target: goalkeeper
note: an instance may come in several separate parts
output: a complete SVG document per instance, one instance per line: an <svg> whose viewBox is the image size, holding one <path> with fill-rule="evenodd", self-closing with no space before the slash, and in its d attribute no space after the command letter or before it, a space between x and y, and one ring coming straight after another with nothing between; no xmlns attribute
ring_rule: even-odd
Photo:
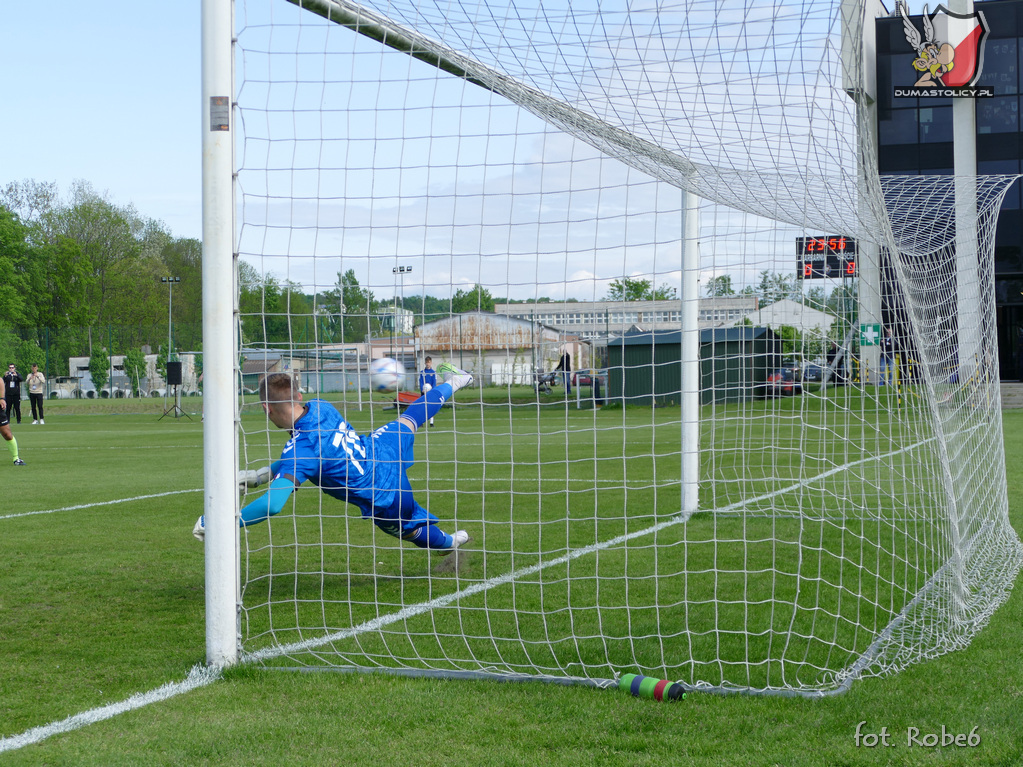
<svg viewBox="0 0 1023 767"><path fill-rule="evenodd" d="M472 383L473 376L446 363L438 368L447 380L410 404L399 418L365 437L357 434L331 403L316 399L305 403L294 379L286 373L269 374L260 381L259 390L263 409L273 424L292 433L279 460L267 469L244 473L246 483L257 485L270 480L269 491L241 509L241 527L258 523L280 512L295 489L308 479L330 496L357 506L365 518L370 518L385 533L446 556L470 539L463 529L449 535L435 525L439 520L416 502L406 473L414 463L413 446L416 430L429 420L457 390ZM193 530L195 537L204 541L206 520L201 515Z"/></svg>

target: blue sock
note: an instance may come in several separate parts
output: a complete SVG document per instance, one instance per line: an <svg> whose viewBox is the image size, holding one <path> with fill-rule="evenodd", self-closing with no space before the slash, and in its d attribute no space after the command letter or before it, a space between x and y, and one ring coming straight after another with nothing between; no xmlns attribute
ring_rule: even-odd
<svg viewBox="0 0 1023 767"><path fill-rule="evenodd" d="M439 529L434 523L417 528L411 535L403 538L421 548L436 549L446 549L451 547L453 543L453 538Z"/></svg>
<svg viewBox="0 0 1023 767"><path fill-rule="evenodd" d="M446 383L438 385L409 405L401 416L416 422L417 428L422 426L440 410L445 402L453 395L452 387Z"/></svg>

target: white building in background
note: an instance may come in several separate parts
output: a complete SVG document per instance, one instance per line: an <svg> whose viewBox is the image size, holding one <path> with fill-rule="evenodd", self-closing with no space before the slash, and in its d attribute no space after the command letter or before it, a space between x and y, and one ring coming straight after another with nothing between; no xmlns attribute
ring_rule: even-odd
<svg viewBox="0 0 1023 767"><path fill-rule="evenodd" d="M572 333L566 333L540 323L488 312L470 311L425 323L415 328L415 338L417 365L420 369L426 356L431 356L435 368L443 362L449 362L473 373L480 385L532 384L537 372L545 373L555 369L563 353L570 354L573 370L590 367L591 363L591 345Z"/></svg>
<svg viewBox="0 0 1023 767"><path fill-rule="evenodd" d="M826 335L836 318L834 315L812 308L801 303L790 299L785 299L768 305L741 318L728 324L735 325L747 318L753 326L765 326L775 330L782 326L789 326L794 328L802 334L818 333Z"/></svg>
<svg viewBox="0 0 1023 767"><path fill-rule="evenodd" d="M124 370L125 355L113 355L110 359L110 381L98 392L89 370L90 357L69 357L69 377L62 377L61 386L55 389L59 398L106 398L111 396L116 398L133 396L129 379ZM163 396L168 386L156 370L157 354L145 354L146 368L142 375L141 386L141 396ZM178 359L182 364L182 379L181 392L186 395L197 394L201 388L198 381L197 359L200 355L195 352L186 352L178 355Z"/></svg>
<svg viewBox="0 0 1023 767"><path fill-rule="evenodd" d="M380 322L382 332L387 333L392 332L396 335L411 335L415 324L415 314L410 310L401 307L384 305L375 310Z"/></svg>
<svg viewBox="0 0 1023 767"><path fill-rule="evenodd" d="M494 313L541 324L588 340L604 339L610 336L620 336L636 325L646 331L679 330L681 323L681 300L647 301L541 302L537 303L495 304ZM699 299L699 325L701 329L731 326L758 308L757 296L734 295L719 297L704 297Z"/></svg>

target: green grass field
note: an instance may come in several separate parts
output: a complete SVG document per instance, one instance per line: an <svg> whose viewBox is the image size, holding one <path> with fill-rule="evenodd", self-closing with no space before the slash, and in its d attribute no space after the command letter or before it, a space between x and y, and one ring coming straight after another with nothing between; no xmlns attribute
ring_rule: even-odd
<svg viewBox="0 0 1023 767"><path fill-rule="evenodd" d="M1017 644L1023 599L1017 589L970 646L883 678L860 680L844 695L818 700L694 694L682 703L658 704L609 690L535 683L435 680L331 672L299 673L243 665L207 686L0 755L0 764L656 764L1019 764L1023 758L1019 720L1023 675ZM159 419L163 402L50 402L46 426L15 426L26 468L5 467L5 503L0 516L0 640L0 737L12 737L185 679L204 658L203 551L189 533L202 504L201 425L197 419ZM524 403L499 416L468 407L420 438L412 482L433 512L473 530L476 544L459 575L433 576L424 553L375 533L372 526L302 490L294 510L249 531L245 608L246 651L281 642L348 627L404 604L419 603L592 543L649 527L678 505L677 415L667 411L574 411L542 419ZM334 643L329 656L281 658L280 664L373 662L395 655L411 666L458 667L467 657L499 669L548 668L608 677L648 658L685 667L690 658L648 634L674 629L689 645L727 646L730 625L758 626L777 638L767 595L783 596L800 581L843 584L831 597L856 611L844 564L819 557L796 563L799 547L835 528L824 519L796 527L791 519L707 516L657 533L659 557L644 539L552 567L511 587L493 588L462 603ZM703 472L720 479L700 502L723 507L738 493L755 495L809 471L795 447L766 460L763 482L737 483L726 420L719 417ZM1023 411L1004 413L1012 521L1023 528ZM797 445L790 401L768 404L758 414L777 446ZM692 594L736 591L765 612L723 604L704 632L713 604ZM894 514L886 529L903 531L904 540L889 538L885 552L896 562L915 537L903 514ZM908 744L913 727L923 743L944 732L980 735L976 747ZM759 558L772 558L777 573L792 573L791 584L740 574ZM839 640L817 613L813 635L862 650L856 631ZM766 650L756 638L717 652L749 661ZM890 732L891 747L857 747L855 733L862 720L862 733ZM394 416L375 408L354 425L366 430ZM825 549L862 539L848 522ZM707 561L680 567L669 556L683 549ZM714 550L720 539L746 542L732 552ZM874 557L876 573L890 579L893 565ZM322 515L328 533L306 546ZM251 446L261 427L246 409ZM822 425L839 428L822 405ZM619 610L628 587L632 614ZM643 460L656 441L661 459ZM710 563L723 572L709 585ZM861 443L878 446L882 437L871 434ZM705 666L695 673L704 680L716 670ZM261 444L278 449L279 433ZM578 639L540 643L567 634ZM688 587L667 600L662 592Z"/></svg>

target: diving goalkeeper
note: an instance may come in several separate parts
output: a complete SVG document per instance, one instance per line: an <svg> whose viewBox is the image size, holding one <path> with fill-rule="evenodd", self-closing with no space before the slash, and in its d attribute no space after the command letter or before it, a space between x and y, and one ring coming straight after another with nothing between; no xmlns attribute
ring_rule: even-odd
<svg viewBox="0 0 1023 767"><path fill-rule="evenodd" d="M331 403L316 399L305 403L294 379L285 373L269 374L260 381L259 391L263 409L273 424L292 433L278 461L268 468L243 475L250 485L270 481L269 491L241 509L240 526L255 524L279 513L295 489L308 479L335 499L353 504L387 534L446 555L470 540L466 531L460 530L449 536L436 525L439 520L416 502L406 472L414 464L413 447L416 430L429 420L457 390L472 383L473 376L446 363L438 368L446 380L410 404L398 419L365 436L358 435ZM202 515L192 531L196 538L204 541L205 521Z"/></svg>

